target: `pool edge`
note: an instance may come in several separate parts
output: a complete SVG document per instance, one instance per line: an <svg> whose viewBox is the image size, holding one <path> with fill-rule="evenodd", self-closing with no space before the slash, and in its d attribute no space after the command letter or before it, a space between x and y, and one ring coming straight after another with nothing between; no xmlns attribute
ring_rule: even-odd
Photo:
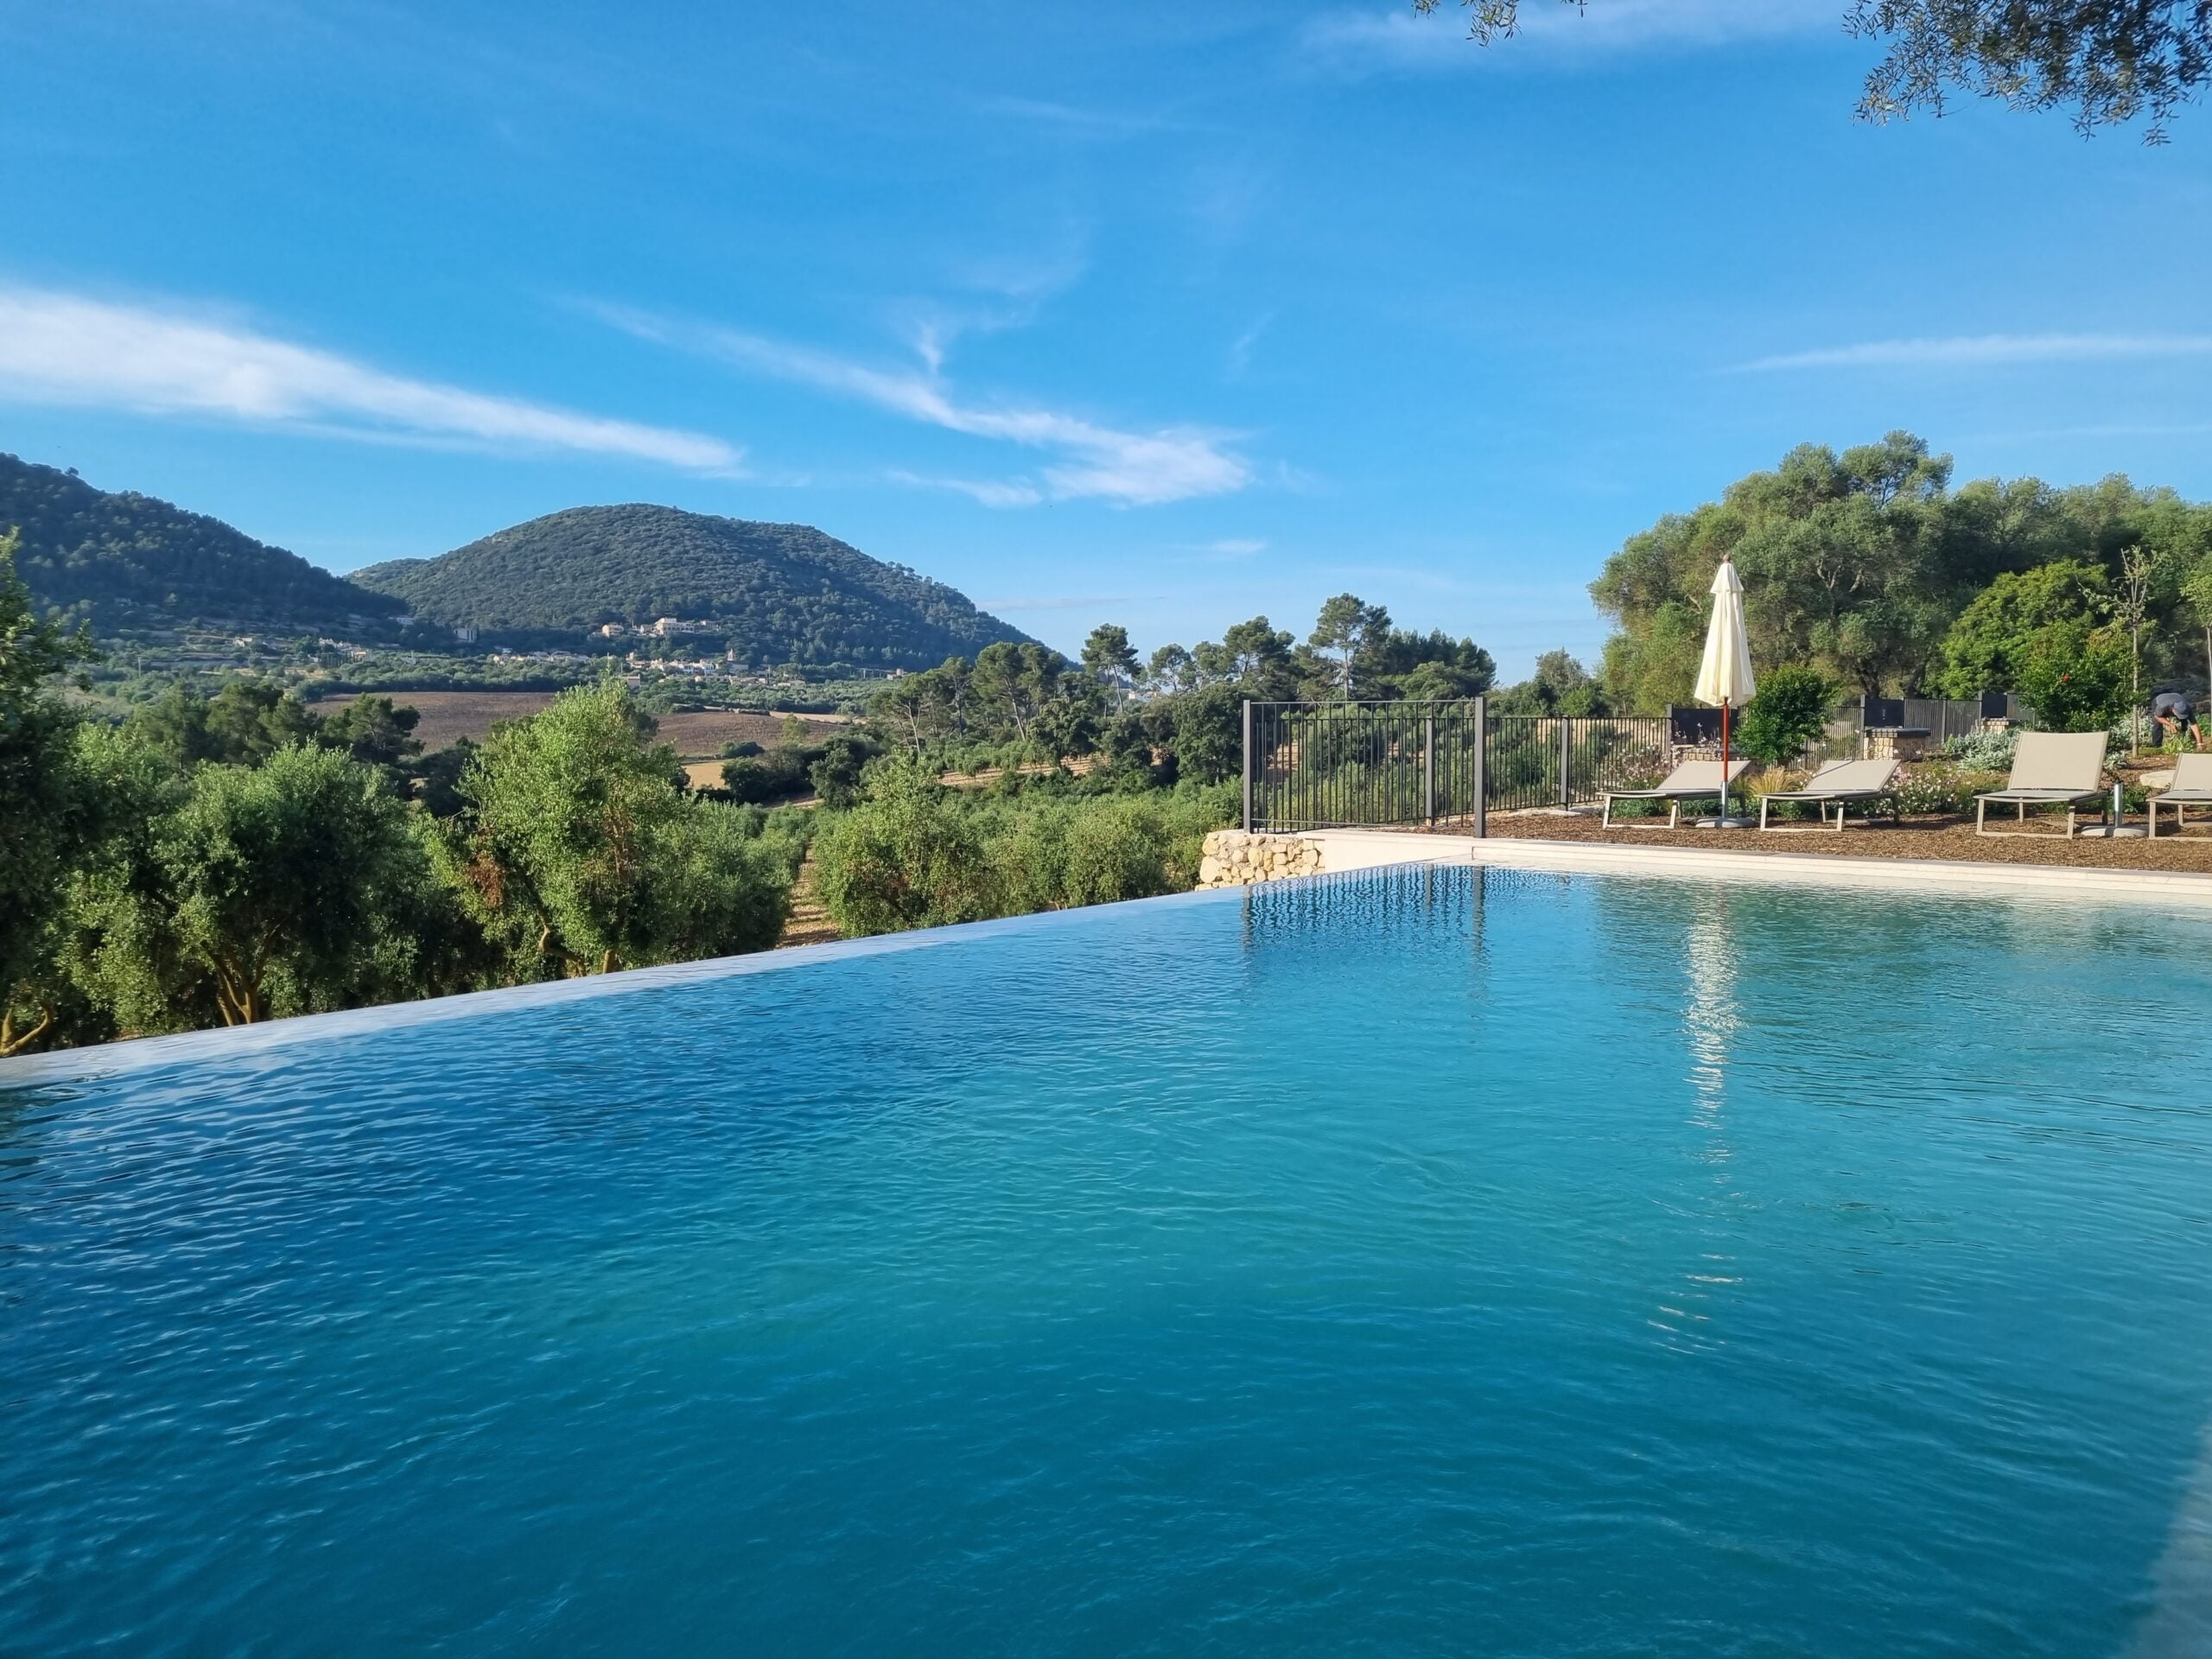
<svg viewBox="0 0 2212 1659"><path fill-rule="evenodd" d="M1949 892L2067 903L2084 900L2212 908L2212 875L2103 868L1744 852L1351 829L1302 832L1322 848L1323 871L1303 882L1394 866L1446 863L1578 874L1913 892ZM537 985L510 987L273 1020L249 1027L207 1029L0 1058L0 1090L105 1077L183 1060L254 1053L327 1038L413 1028L470 1017L913 950L1061 924L1090 906L639 969ZM1226 886L1120 903L1115 909L1226 902L1251 889Z"/></svg>
<svg viewBox="0 0 2212 1659"><path fill-rule="evenodd" d="M1098 906L1086 906L635 969L537 984L505 987L273 1020L260 1023L135 1038L0 1058L0 1090L94 1080L177 1062L248 1055L316 1040L425 1027L471 1017L589 1001L670 987L811 967L827 962L888 955L1051 926ZM1122 901L1112 908L1178 906L1235 901L1241 889L1214 888Z"/></svg>
<svg viewBox="0 0 2212 1659"><path fill-rule="evenodd" d="M1468 862L1492 867L1910 891L1941 891L2069 899L2089 899L2212 906L2212 874L2074 866L2026 865L1947 860L1870 858L1788 853L1753 853L1718 849L1648 848L1529 838L1485 838L1365 830L1303 831L1300 837L1320 844L1325 873L1338 874L1398 863Z"/></svg>

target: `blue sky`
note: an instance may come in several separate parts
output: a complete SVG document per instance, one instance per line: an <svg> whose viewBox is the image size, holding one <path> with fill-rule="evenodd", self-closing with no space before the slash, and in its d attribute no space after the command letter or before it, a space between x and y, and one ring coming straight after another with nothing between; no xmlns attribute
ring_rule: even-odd
<svg viewBox="0 0 2212 1659"><path fill-rule="evenodd" d="M1350 588L1409 624L1474 634L1516 675L1553 645L1592 657L1605 631L1584 588L1623 538L1808 440L1845 445L1905 426L1956 455L1960 472L2088 481L2112 471L2212 496L2212 112L2185 111L2167 148L1989 108L1877 129L1850 118L1872 48L1840 34L1845 0L1591 0L1586 17L1534 0L1525 36L1485 52L1454 18L1381 4L668 5L9 0L0 5L0 448L211 512L333 569L440 551L519 519L578 503L638 500L814 525L947 581L1055 645L1120 620L1147 650L1263 612L1303 634L1320 599Z"/></svg>

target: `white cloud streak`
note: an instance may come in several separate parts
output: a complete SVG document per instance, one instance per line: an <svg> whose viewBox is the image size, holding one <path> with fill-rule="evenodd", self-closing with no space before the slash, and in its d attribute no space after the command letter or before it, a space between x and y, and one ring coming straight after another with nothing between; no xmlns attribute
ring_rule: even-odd
<svg viewBox="0 0 2212 1659"><path fill-rule="evenodd" d="M1022 483L930 476L895 469L886 475L893 482L918 487L944 490L966 495L984 505L997 508L1018 508L1041 505L1046 498L1035 486Z"/></svg>
<svg viewBox="0 0 2212 1659"><path fill-rule="evenodd" d="M0 287L0 395L24 401L115 409L156 416L196 415L302 428L367 440L589 453L707 473L734 473L742 463L742 450L714 436L616 420L391 374L327 351L289 343L232 322L29 288Z"/></svg>
<svg viewBox="0 0 2212 1659"><path fill-rule="evenodd" d="M1414 15L1409 8L1342 12L1314 19L1303 29L1303 43L1311 54L1350 67L1446 69L1518 67L1669 47L1707 47L1839 28L1834 0L1591 0L1586 11L1550 0L1522 0L1519 29L1515 37L1484 48L1470 41L1466 30L1442 16Z"/></svg>
<svg viewBox="0 0 2212 1659"><path fill-rule="evenodd" d="M1864 343L1764 357L1739 366L1744 372L1763 372L1813 369L1880 367L1940 368L2130 360L2212 354L2212 335L2092 334L2044 334L1915 338Z"/></svg>
<svg viewBox="0 0 2212 1659"><path fill-rule="evenodd" d="M1017 96L994 96L979 100L976 107L983 114L1032 123L1081 138L1125 138L1189 129L1185 123L1161 115L1088 108Z"/></svg>
<svg viewBox="0 0 2212 1659"><path fill-rule="evenodd" d="M1010 404L985 405L958 401L938 376L887 370L726 327L680 323L621 308L598 307L599 315L636 337L702 353L743 369L854 399L928 426L1045 452L1055 457L1039 468L1036 478L985 484L905 476L904 480L960 490L990 506L1030 505L1046 500L1103 499L1124 505L1148 505L1240 491L1252 480L1249 463L1225 448L1225 435L1182 426L1141 433L1119 429L1060 411Z"/></svg>

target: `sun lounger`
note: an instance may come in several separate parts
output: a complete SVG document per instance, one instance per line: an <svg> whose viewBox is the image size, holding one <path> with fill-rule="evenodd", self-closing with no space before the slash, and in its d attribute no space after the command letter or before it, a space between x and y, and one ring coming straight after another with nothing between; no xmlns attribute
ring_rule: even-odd
<svg viewBox="0 0 2212 1659"><path fill-rule="evenodd" d="M2158 832L2158 817L2160 806L2170 805L2174 809L2176 834L2180 833L2185 823L2185 809L2188 804L2212 805L2212 753L2184 754L2177 758L2173 782L2166 790L2150 798L2148 804L2149 834L2154 839Z"/></svg>
<svg viewBox="0 0 2212 1659"><path fill-rule="evenodd" d="M2070 838L2075 832L2077 810L2082 801L2104 798L2103 774L2107 740L2105 733L2028 733L2019 736L2007 785L2003 790L1977 795L1977 835L1995 836L2033 833L2024 831L1989 831L1986 827L1986 805L1993 802L2017 804L2018 822L2024 823L2029 805L2065 804L2068 808L2066 835Z"/></svg>
<svg viewBox="0 0 2212 1659"><path fill-rule="evenodd" d="M1623 799L1667 800L1671 804L1668 827L1674 828L1678 824L1681 802L1687 799L1722 799L1724 792L1721 763L1717 760L1690 760L1677 766L1660 785L1651 789L1605 791L1601 825L1610 829L1612 803ZM1751 765L1749 760L1729 762L1726 782L1732 785Z"/></svg>
<svg viewBox="0 0 2212 1659"><path fill-rule="evenodd" d="M1775 802L1815 803L1820 809L1821 828L1827 828L1828 807L1834 806L1834 832L1843 831L1847 806L1854 803L1866 804L1870 821L1874 803L1888 800L1893 819L1899 817L1894 780L1899 766L1896 759L1833 761L1822 766L1797 790L1761 795L1760 830L1783 828L1769 823L1769 804Z"/></svg>

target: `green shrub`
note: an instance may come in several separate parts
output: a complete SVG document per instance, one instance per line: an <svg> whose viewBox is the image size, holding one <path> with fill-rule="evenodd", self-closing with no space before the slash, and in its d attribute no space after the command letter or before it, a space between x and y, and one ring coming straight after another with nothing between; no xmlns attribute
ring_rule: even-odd
<svg viewBox="0 0 2212 1659"><path fill-rule="evenodd" d="M1020 802L1002 804L988 815L989 828L984 853L1001 913L1018 914L1061 907L1065 884L1067 834L1075 810L1071 803L1045 796L1036 796Z"/></svg>
<svg viewBox="0 0 2212 1659"><path fill-rule="evenodd" d="M871 798L824 826L816 837L817 891L824 907L847 937L857 937L983 918L1000 913L995 874L986 861L980 817L969 804L911 770L882 775Z"/></svg>
<svg viewBox="0 0 2212 1659"><path fill-rule="evenodd" d="M1147 802L1134 798L1108 799L1090 803L1074 815L1065 835L1061 897L1063 906L1080 906L1156 895L1175 890L1169 872L1168 830L1160 813Z"/></svg>
<svg viewBox="0 0 2212 1659"><path fill-rule="evenodd" d="M2116 629L2098 629L2080 622L2056 625L2040 631L2024 651L2015 684L2019 694L2034 709L2039 724L2051 731L2073 732L2107 729L2129 714L2131 656L2125 639Z"/></svg>
<svg viewBox="0 0 2212 1659"><path fill-rule="evenodd" d="M2018 746L2018 729L2007 728L1974 733L1966 737L1951 740L1946 747L1947 755L1955 766L1962 769L1998 772L2009 772Z"/></svg>
<svg viewBox="0 0 2212 1659"><path fill-rule="evenodd" d="M1807 665L1784 665L1770 671L1760 681L1755 695L1740 716L1735 730L1744 753L1774 766L1795 761L1825 729L1838 690L1828 675Z"/></svg>
<svg viewBox="0 0 2212 1659"><path fill-rule="evenodd" d="M638 952L639 959L680 961L767 950L776 944L787 918L797 862L784 846L764 840L741 811L718 801L688 800L656 849L657 864L650 897L662 908L648 952Z"/></svg>
<svg viewBox="0 0 2212 1659"><path fill-rule="evenodd" d="M1189 891L1195 884L1205 834L1232 821L1237 802L1235 786L1182 785L1173 791L1094 789L1062 773L1020 780L1003 791L969 792L944 788L914 764L885 762L870 773L868 798L822 826L814 844L823 904L843 931L854 936Z"/></svg>

